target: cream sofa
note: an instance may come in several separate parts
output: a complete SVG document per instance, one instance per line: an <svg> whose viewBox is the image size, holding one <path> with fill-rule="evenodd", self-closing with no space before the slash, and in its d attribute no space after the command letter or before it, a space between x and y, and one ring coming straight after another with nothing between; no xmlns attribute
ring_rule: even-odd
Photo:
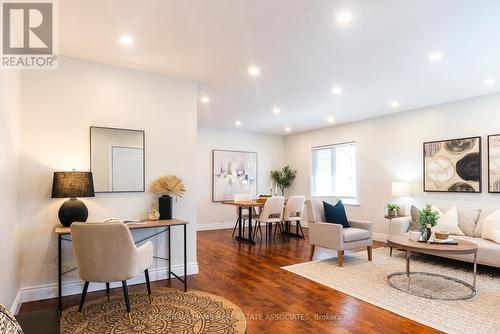
<svg viewBox="0 0 500 334"><path fill-rule="evenodd" d="M492 210L458 209L459 226L465 236L453 235L452 239L466 240L474 243L478 245L478 263L481 264L500 268L500 244L482 238L482 228L485 218L493 212ZM396 235L407 234L409 230L415 230L417 227L416 222L410 217L400 217L392 220L390 235ZM455 256L445 256L445 257L469 262L473 262L473 255L459 255Z"/></svg>

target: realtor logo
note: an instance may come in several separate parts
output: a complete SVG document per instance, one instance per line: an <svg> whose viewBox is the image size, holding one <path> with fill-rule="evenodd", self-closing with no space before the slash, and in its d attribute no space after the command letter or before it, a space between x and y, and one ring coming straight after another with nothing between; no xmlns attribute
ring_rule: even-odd
<svg viewBox="0 0 500 334"><path fill-rule="evenodd" d="M51 1L29 3L13 1L3 1L2 6L2 68L57 68L57 57L54 53L54 3Z"/></svg>

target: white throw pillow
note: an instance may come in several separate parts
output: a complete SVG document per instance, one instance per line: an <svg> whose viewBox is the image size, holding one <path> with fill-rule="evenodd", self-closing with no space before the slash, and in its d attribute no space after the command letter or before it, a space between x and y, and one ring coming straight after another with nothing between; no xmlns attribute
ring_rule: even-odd
<svg viewBox="0 0 500 334"><path fill-rule="evenodd" d="M437 211L439 213L439 217L436 226L432 229L435 231L439 231L448 232L452 235L461 235L461 236L465 235L459 227L458 212L457 208L454 206L446 211L446 213L444 213L436 207L432 206L433 211Z"/></svg>
<svg viewBox="0 0 500 334"><path fill-rule="evenodd" d="M496 243L500 244L500 210L497 210L485 218L483 225L482 234L482 238L485 239L490 240Z"/></svg>

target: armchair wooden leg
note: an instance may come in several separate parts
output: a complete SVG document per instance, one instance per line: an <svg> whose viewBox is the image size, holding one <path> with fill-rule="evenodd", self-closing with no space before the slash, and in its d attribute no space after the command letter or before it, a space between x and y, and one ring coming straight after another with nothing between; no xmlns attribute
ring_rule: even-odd
<svg viewBox="0 0 500 334"><path fill-rule="evenodd" d="M314 256L315 249L315 245L311 245L310 254L310 261L312 261Z"/></svg>
<svg viewBox="0 0 500 334"><path fill-rule="evenodd" d="M152 300L151 293L152 295L151 288L149 274L149 272L147 268L144 272L146 281L147 289L148 292L149 302L152 303Z"/></svg>
<svg viewBox="0 0 500 334"><path fill-rule="evenodd" d="M106 284L106 289L108 303L110 300L110 284L108 281Z"/></svg>
<svg viewBox="0 0 500 334"><path fill-rule="evenodd" d="M390 256L392 257L393 252L393 248L391 245L390 250Z"/></svg>
<svg viewBox="0 0 500 334"><path fill-rule="evenodd" d="M89 282L87 280L84 284L84 285L82 293L78 310L77 321L79 321L81 316L81 314L84 304L87 292L89 286Z"/></svg>
<svg viewBox="0 0 500 334"><path fill-rule="evenodd" d="M344 253L343 249L341 252L339 249L338 254L338 267L342 267L343 265L343 261Z"/></svg>
<svg viewBox="0 0 500 334"><path fill-rule="evenodd" d="M130 323L132 324L132 321L130 303L129 296L127 283L126 281L122 281L122 284L125 301L127 312L128 318Z"/></svg>
<svg viewBox="0 0 500 334"><path fill-rule="evenodd" d="M372 246L368 246L367 248L368 258L369 261L372 261Z"/></svg>

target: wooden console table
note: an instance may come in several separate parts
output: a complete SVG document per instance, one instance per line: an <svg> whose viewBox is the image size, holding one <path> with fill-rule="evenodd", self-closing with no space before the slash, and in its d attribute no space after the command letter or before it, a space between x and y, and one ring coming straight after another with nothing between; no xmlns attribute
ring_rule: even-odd
<svg viewBox="0 0 500 334"><path fill-rule="evenodd" d="M161 232L156 230L153 234L135 242L136 245L154 237L162 233L166 233L167 246L168 252L167 258L154 256L154 258L168 261L168 280L170 281L172 275L184 284L184 291L187 292L187 247L186 226L189 223L181 220L174 219L170 220L149 221L139 224L127 224L130 230L162 228ZM184 258L184 275L183 279L171 271L171 227L175 226L183 226ZM62 241L72 242L72 239L67 237L72 235L69 227L60 226L55 227L54 232L57 236L58 240L58 260L57 264L58 286L58 306L59 314L62 314L62 276L77 269L76 268L63 272L62 271Z"/></svg>

